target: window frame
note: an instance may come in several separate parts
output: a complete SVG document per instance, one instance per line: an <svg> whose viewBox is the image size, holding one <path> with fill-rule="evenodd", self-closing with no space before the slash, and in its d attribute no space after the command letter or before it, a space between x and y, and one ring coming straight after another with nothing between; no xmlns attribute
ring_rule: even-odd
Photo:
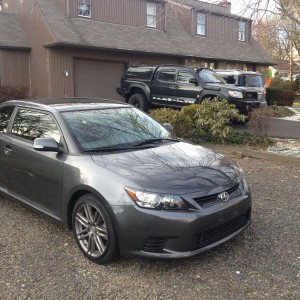
<svg viewBox="0 0 300 300"><path fill-rule="evenodd" d="M146 26L149 28L157 28L157 4L152 2L146 2ZM150 6L154 7L155 11L154 14L153 14L147 10ZM149 18L153 18L153 22L149 22Z"/></svg>
<svg viewBox="0 0 300 300"><path fill-rule="evenodd" d="M238 40L241 42L245 42L246 40L246 22L244 21L239 21L239 27L238 36Z"/></svg>
<svg viewBox="0 0 300 300"><path fill-rule="evenodd" d="M92 16L92 0L78 0L77 3L77 13L78 17L87 18L89 18L89 20ZM80 5L84 5L84 4L88 5L86 2L89 2L89 10L89 15L80 14Z"/></svg>
<svg viewBox="0 0 300 300"><path fill-rule="evenodd" d="M196 34L199 36L206 36L206 14L202 12L197 12L196 15ZM201 21L203 22L199 22L199 17L201 17ZM201 28L201 32L197 29Z"/></svg>

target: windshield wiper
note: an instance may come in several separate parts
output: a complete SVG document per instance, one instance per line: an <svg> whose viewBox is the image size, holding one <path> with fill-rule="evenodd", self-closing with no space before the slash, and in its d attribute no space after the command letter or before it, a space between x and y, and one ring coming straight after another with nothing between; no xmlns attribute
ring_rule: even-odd
<svg viewBox="0 0 300 300"><path fill-rule="evenodd" d="M84 153L99 152L112 152L119 151L132 150L136 150L138 147L136 146L143 146L141 145L133 145L131 146L103 146L103 147L87 149L83 150ZM144 147L139 147L141 148L149 148L154 147L149 145L147 146L144 145Z"/></svg>
<svg viewBox="0 0 300 300"><path fill-rule="evenodd" d="M136 144L135 146L140 146L150 144L161 143L166 141L170 141L179 142L180 140L172 138L154 138L146 140L145 140Z"/></svg>

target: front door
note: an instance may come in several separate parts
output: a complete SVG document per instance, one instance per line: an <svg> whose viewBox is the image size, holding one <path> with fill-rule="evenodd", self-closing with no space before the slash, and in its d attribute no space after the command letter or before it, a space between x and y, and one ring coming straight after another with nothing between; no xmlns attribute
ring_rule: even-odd
<svg viewBox="0 0 300 300"><path fill-rule="evenodd" d="M166 67L164 68L160 68L157 72L153 80L151 90L151 97L152 103L160 105L165 105L169 106L176 105L176 103L174 100L174 96L176 85L175 78L176 80L176 69L174 68Z"/></svg>
<svg viewBox="0 0 300 300"><path fill-rule="evenodd" d="M51 137L60 143L62 136L53 116L47 113L41 111L24 108L19 108L16 114L12 127L10 137L10 142L6 145L11 150L9 156L7 156L7 161L10 166L11 174L8 186L8 193L22 201L31 205L57 218L61 218L61 183L65 154L53 152L39 152L33 149L33 142L36 137Z"/></svg>
<svg viewBox="0 0 300 300"><path fill-rule="evenodd" d="M178 100L183 102L185 104L193 104L197 102L197 100L200 100L200 92L202 88L195 76L192 72L183 70L179 70L177 78L177 84L175 93L178 98ZM189 82L191 79L198 83L198 84Z"/></svg>

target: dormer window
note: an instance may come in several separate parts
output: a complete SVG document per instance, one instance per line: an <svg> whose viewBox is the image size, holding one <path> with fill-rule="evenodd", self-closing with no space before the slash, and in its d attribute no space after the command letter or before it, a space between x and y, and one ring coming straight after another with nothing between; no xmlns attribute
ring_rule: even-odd
<svg viewBox="0 0 300 300"><path fill-rule="evenodd" d="M239 24L239 33L238 40L241 41L245 41L246 33L246 23L244 21L240 21Z"/></svg>
<svg viewBox="0 0 300 300"><path fill-rule="evenodd" d="M157 26L156 20L157 16L156 8L156 4L152 3L147 3L147 27L156 28Z"/></svg>
<svg viewBox="0 0 300 300"><path fill-rule="evenodd" d="M203 37L206 33L206 17L204 13L197 13L197 35L202 35Z"/></svg>
<svg viewBox="0 0 300 300"><path fill-rule="evenodd" d="M83 17L91 18L91 0L78 0L78 16Z"/></svg>

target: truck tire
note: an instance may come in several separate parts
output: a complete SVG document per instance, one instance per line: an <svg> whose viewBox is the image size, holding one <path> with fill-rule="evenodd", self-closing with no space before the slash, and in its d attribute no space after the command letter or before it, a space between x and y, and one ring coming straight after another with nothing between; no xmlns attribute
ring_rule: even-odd
<svg viewBox="0 0 300 300"><path fill-rule="evenodd" d="M149 105L144 94L138 93L134 93L136 94L131 95L128 101L128 103L146 112L148 111L149 107Z"/></svg>

